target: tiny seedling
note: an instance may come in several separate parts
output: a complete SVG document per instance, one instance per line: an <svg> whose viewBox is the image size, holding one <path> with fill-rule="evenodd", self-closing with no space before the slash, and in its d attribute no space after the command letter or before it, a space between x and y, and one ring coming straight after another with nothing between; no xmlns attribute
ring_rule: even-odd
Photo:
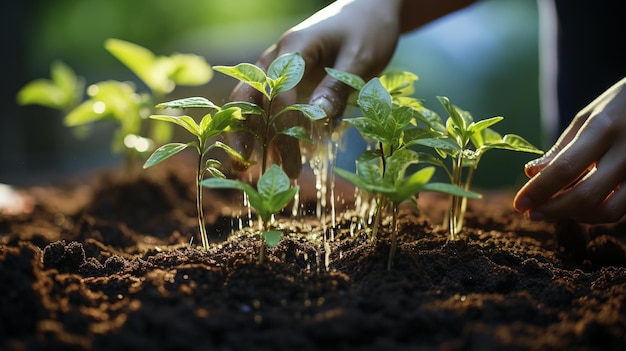
<svg viewBox="0 0 626 351"><path fill-rule="evenodd" d="M202 181L202 186L209 188L225 188L241 190L247 194L250 204L258 214L261 219L263 228L260 234L263 243L261 246L258 259L259 263L263 263L264 259L266 246L275 247L279 242L282 237L282 230L271 230L272 219L275 214L286 206L294 197L299 190L299 186L291 186L288 176L284 173L280 167L274 164L267 169L258 180L256 190L249 184L234 179L212 178L206 179Z"/></svg>
<svg viewBox="0 0 626 351"><path fill-rule="evenodd" d="M413 143L432 147L443 159L423 155L422 161L440 166L446 171L451 183L466 190L470 188L472 178L481 158L490 149L500 149L540 154L544 153L520 136L513 134L501 135L489 127L503 120L505 117L498 116L475 121L470 113L453 105L447 97L437 97L449 116L445 124L445 133L438 137L417 139ZM467 197L452 194L450 202L448 217L448 227L450 235L450 240L457 240L462 229L467 203ZM451 161L450 167L442 160L449 156ZM468 168L467 174L463 176L463 168ZM436 116L434 112L430 111L431 116ZM437 115L436 119L441 120Z"/></svg>
<svg viewBox="0 0 626 351"><path fill-rule="evenodd" d="M204 221L202 190L201 183L208 171L213 177L226 178L220 170L221 163L217 160L206 158L210 151L219 147L241 162L245 162L241 156L229 146L219 141L210 142L210 140L223 132L231 130L242 119L241 110L237 107L221 108L205 98L199 97L192 97L158 104L156 108L208 108L217 111L213 116L209 113L204 116L199 124L195 122L193 118L188 116L151 115L151 119L172 123L180 126L196 137L196 141L185 143L168 143L158 148L146 161L143 168L151 167L163 161L189 147L195 148L199 156L197 165L196 180L196 203L199 227L203 249L209 249L209 241Z"/></svg>
<svg viewBox="0 0 626 351"><path fill-rule="evenodd" d="M125 152L127 168L136 155L151 150L154 142L162 143L170 140L172 132L170 124L154 122L147 128L143 122L150 114L155 101L160 101L178 85L196 86L207 83L212 77L211 67L202 57L190 54L174 54L170 56L157 56L149 50L133 43L116 39L107 39L104 48L125 65L150 89L151 93L138 93L134 83L109 80L89 85L86 90L88 98L83 101L85 85L83 78L77 76L69 66L59 62L52 63L51 79L37 79L27 84L18 92L17 100L20 105L37 104L60 110L65 114L64 123L67 127L79 127L84 131L95 121L111 121L120 124L111 142L112 152ZM139 136L147 132L149 137Z"/></svg>
<svg viewBox="0 0 626 351"><path fill-rule="evenodd" d="M213 69L247 84L262 94L266 100L263 108L253 103L245 102L231 102L229 106L239 106L244 114L261 116L260 126L256 129L249 130L255 137L261 146L262 157L261 174L266 173L269 148L276 135L284 135L310 143L311 139L307 130L301 126L293 126L281 130L275 121L289 111L298 111L311 120L319 120L325 118L326 114L320 107L309 104L294 104L284 107L279 112L274 112L272 105L277 95L292 89L299 83L303 76L305 67L305 61L299 53L283 54L275 59L269 66L266 73L260 68L255 65L247 63L241 63L235 66L214 66Z"/></svg>

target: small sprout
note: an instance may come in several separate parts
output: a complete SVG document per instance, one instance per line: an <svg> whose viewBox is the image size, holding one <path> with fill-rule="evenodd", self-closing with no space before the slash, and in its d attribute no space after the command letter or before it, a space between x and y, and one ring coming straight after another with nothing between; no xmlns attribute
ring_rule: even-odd
<svg viewBox="0 0 626 351"><path fill-rule="evenodd" d="M262 221L263 226L263 230L260 235L264 242L261 246L259 257L259 263L263 263L265 254L265 246L274 247L278 244L282 236L281 231L271 229L272 220L273 216L285 207L295 196L299 190L299 186L291 186L288 176L284 173L280 167L276 165L272 165L268 169L259 179L257 183L257 189L255 189L249 184L236 180L231 179L213 178L206 179L202 181L202 186L209 188L224 188L240 190L246 193L248 196L250 204L258 214Z"/></svg>
<svg viewBox="0 0 626 351"><path fill-rule="evenodd" d="M244 115L257 115L261 117L261 126L256 129L249 130L255 137L261 146L262 156L261 174L267 169L267 163L269 148L274 139L280 135L290 137L310 143L311 139L306 129L298 125L293 125L289 127L283 127L286 123L280 124L276 123L277 118L284 116L290 111L298 111L310 120L319 120L326 117L325 112L317 106L309 104L294 104L284 107L278 112L273 112L272 105L275 98L280 94L295 88L304 75L305 61L299 53L283 54L274 60L268 68L266 73L260 68L252 64L246 63L241 63L235 66L214 66L213 69L247 84L262 94L266 100L265 109L249 102L233 102L226 105L240 107ZM293 179L298 175L292 175Z"/></svg>
<svg viewBox="0 0 626 351"><path fill-rule="evenodd" d="M199 155L198 159L196 177L196 203L199 227L203 248L208 250L209 242L204 220L202 193L202 182L207 172L215 177L226 178L220 170L221 165L219 161L214 159L206 159L209 152L216 147L225 151L232 157L244 162L243 158L237 152L227 145L219 141L209 142L210 139L222 133L231 130L242 118L241 111L238 107L221 108L205 98L195 97L160 103L156 108L209 108L217 111L214 115L206 114L198 125L190 116L151 115L150 118L179 125L196 137L197 141L186 143L168 143L158 148L146 161L143 168L151 167L163 161L189 147L194 147Z"/></svg>

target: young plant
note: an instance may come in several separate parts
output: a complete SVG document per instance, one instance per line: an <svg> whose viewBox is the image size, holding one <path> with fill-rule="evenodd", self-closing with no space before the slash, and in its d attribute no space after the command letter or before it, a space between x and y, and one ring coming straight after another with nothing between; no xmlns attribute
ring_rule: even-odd
<svg viewBox="0 0 626 351"><path fill-rule="evenodd" d="M214 159L206 158L210 151L219 147L241 162L246 162L241 155L225 144L219 141L210 142L210 140L223 132L231 130L239 121L244 120L238 107L221 108L205 98L199 97L192 97L158 104L156 108L208 108L217 111L213 116L209 113L204 116L199 124L195 122L193 118L188 116L151 115L151 119L177 124L196 137L196 141L185 143L168 143L158 148L146 161L142 168L151 167L163 161L189 147L195 148L198 154L198 159L196 177L196 203L199 227L202 245L204 249L208 249L209 241L204 220L202 192L202 182L207 172L215 177L226 178L220 170L220 162Z"/></svg>
<svg viewBox="0 0 626 351"><path fill-rule="evenodd" d="M299 190L298 186L291 186L288 176L284 173L280 167L274 164L267 169L258 180L256 190L249 184L236 180L231 179L213 178L206 179L202 181L202 186L209 188L225 188L241 190L247 194L250 204L258 214L261 219L263 229L259 235L263 241L260 248L258 263L263 263L265 255L265 246L275 247L279 242L282 237L282 230L271 230L272 219L275 214L286 206L294 197Z"/></svg>
<svg viewBox="0 0 626 351"><path fill-rule="evenodd" d="M423 161L443 167L449 176L451 183L466 190L470 188L473 176L483 155L490 149L500 149L540 154L544 153L519 135L509 134L502 136L490 127L504 119L500 116L475 121L470 113L453 105L447 97L437 97L449 116L445 124L445 133L439 137L418 139L414 143L432 147L444 159L450 156L451 166L446 165L443 160L435 157L424 156ZM448 227L450 235L450 240L457 240L462 229L467 203L467 197L452 194L450 202L448 217ZM467 174L463 175L463 168L468 168Z"/></svg>
<svg viewBox="0 0 626 351"><path fill-rule="evenodd" d="M116 39L107 39L105 43L105 49L125 65L150 89L151 93L138 93L133 83L110 80L89 85L86 90L88 99L82 101L85 87L84 79L77 76L69 66L56 62L52 65L50 80L40 79L30 82L19 91L17 97L18 103L22 105L37 104L61 110L65 113L64 124L68 127L80 127L85 130L94 121L110 121L120 124L111 142L112 152L125 152L127 168L136 155L151 150L154 142L162 143L170 140L172 132L170 123L153 122L148 129L143 122L150 114L155 101L160 101L178 85L198 86L207 83L212 77L212 69L201 56L186 54L174 54L170 56L157 56L149 50L133 43ZM148 133L150 137L142 137L143 133Z"/></svg>
<svg viewBox="0 0 626 351"><path fill-rule="evenodd" d="M317 106L309 104L291 104L274 113L272 106L277 95L292 89L299 83L303 76L305 67L305 61L299 53L292 53L282 55L274 60L269 66L266 73L260 68L250 63L241 63L235 66L214 66L213 69L247 84L262 94L266 100L263 108L253 103L245 102L233 102L228 105L240 107L245 114L260 116L260 128L249 130L255 137L261 146L262 157L261 170L262 175L267 168L268 152L273 139L279 135L283 135L311 143L311 139L307 130L301 126L294 126L282 129L276 124L276 120L290 111L298 111L311 120L318 120L326 117L325 112Z"/></svg>
<svg viewBox="0 0 626 351"><path fill-rule="evenodd" d="M418 153L407 148L415 139L440 134L430 128L428 119L418 112L422 109L420 102L404 95L412 92L412 84L417 77L407 73L394 74L381 79L375 77L364 85L359 77L331 69L332 75L354 87L360 87L357 103L364 116L346 119L349 123L353 124L363 137L375 141L377 145L375 150L366 152L357 159L357 173L355 174L336 168L335 172L361 189L376 196L377 206L371 240L375 240L384 208L391 202L393 211L392 218L392 240L388 264L390 268L397 244L397 207L402 202L412 200L415 194L426 190L479 198L479 195L450 184L429 183L434 171L434 167L428 167L414 173L405 180L405 174L409 166L420 162Z"/></svg>

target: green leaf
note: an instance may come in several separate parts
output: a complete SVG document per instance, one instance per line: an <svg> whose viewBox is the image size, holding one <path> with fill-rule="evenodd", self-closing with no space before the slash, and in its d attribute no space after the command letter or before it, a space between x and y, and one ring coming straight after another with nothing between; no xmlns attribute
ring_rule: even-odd
<svg viewBox="0 0 626 351"><path fill-rule="evenodd" d="M287 111L298 111L300 112L309 119L314 121L315 120L319 120L325 118L326 114L323 109L318 106L310 104L295 104L288 106L275 115L277 116Z"/></svg>
<svg viewBox="0 0 626 351"><path fill-rule="evenodd" d="M391 115L392 109L391 97L385 88L383 87L378 78L373 78L361 89L357 101L360 108L366 117L381 122L390 115Z"/></svg>
<svg viewBox="0 0 626 351"><path fill-rule="evenodd" d="M452 122L461 132L465 132L467 129L466 121L461 115L455 106L453 106L447 97L443 96L437 96L437 98L440 102L448 114Z"/></svg>
<svg viewBox="0 0 626 351"><path fill-rule="evenodd" d="M174 54L169 57L173 63L173 70L170 77L176 84L188 86L197 86L205 84L211 80L213 76L213 72L210 66L203 57L192 54Z"/></svg>
<svg viewBox="0 0 626 351"><path fill-rule="evenodd" d="M290 188L290 181L287 175L283 172L281 168L273 163L259 179L257 183L257 189L259 193L263 198L268 199L272 197L273 195L286 190Z"/></svg>
<svg viewBox="0 0 626 351"><path fill-rule="evenodd" d="M248 197L250 204L261 215L262 210L264 210L264 203L263 199L255 189L250 185L246 183L236 180L231 179L215 178L207 178L202 181L201 184L203 187L215 189L231 189L240 190L246 193Z"/></svg>
<svg viewBox="0 0 626 351"><path fill-rule="evenodd" d="M410 72L404 71L396 71L383 74L380 78L381 83L386 90L393 96L408 96L414 94L414 82L418 80L418 76Z"/></svg>
<svg viewBox="0 0 626 351"><path fill-rule="evenodd" d="M258 91L262 93L269 99L271 98L266 90L267 84L267 77L264 71L260 68L252 64L246 63L241 63L235 66L214 66L213 69L236 79L251 86Z"/></svg>
<svg viewBox="0 0 626 351"><path fill-rule="evenodd" d="M453 155L459 152L461 149L455 140L445 137L439 138L432 138L416 139L410 142L410 145L421 145L437 149L446 151L446 153Z"/></svg>
<svg viewBox="0 0 626 351"><path fill-rule="evenodd" d="M262 233L262 237L265 243L268 247L272 248L276 247L279 243L283 235L282 231L275 230L272 230L268 231L263 231Z"/></svg>
<svg viewBox="0 0 626 351"><path fill-rule="evenodd" d="M275 59L268 68L267 75L273 81L270 81L271 91L271 98L282 92L290 90L298 84L304 75L305 67L305 61L299 53L290 53L288 54L284 54ZM271 83L275 81L275 85Z"/></svg>
<svg viewBox="0 0 626 351"><path fill-rule="evenodd" d="M358 91L362 89L365 85L365 81L360 77L354 74L346 72L332 68L328 67L324 69L327 73L327 74L349 86L353 88Z"/></svg>
<svg viewBox="0 0 626 351"><path fill-rule="evenodd" d="M251 166L253 163L247 160L238 152L232 148L230 146L219 141L216 141L208 147L208 149L212 149L216 147L221 149L225 151L231 158L237 160L237 162L247 167Z"/></svg>
<svg viewBox="0 0 626 351"><path fill-rule="evenodd" d="M343 169L335 167L334 169L335 173L346 180L364 191L371 192L370 185L368 182L363 179L361 179L358 175Z"/></svg>
<svg viewBox="0 0 626 351"><path fill-rule="evenodd" d="M308 143L312 143L313 142L310 136L310 133L304 128L300 126L293 126L291 127L286 129L279 132L279 134L286 135L297 139Z"/></svg>
<svg viewBox="0 0 626 351"><path fill-rule="evenodd" d="M472 133L476 133L481 131L503 120L505 118L500 116L485 119L475 122L471 123L468 128L468 131Z"/></svg>
<svg viewBox="0 0 626 351"><path fill-rule="evenodd" d="M165 160L174 155L180 152L190 146L190 144L180 143L171 143L162 146L155 150L153 154L149 157L145 163L144 162L143 169L148 168L160 163Z"/></svg>
<svg viewBox="0 0 626 351"><path fill-rule="evenodd" d="M28 83L22 88L20 90L17 95L17 102L21 105L40 105L51 108L63 110L68 107L69 97L64 90L49 80L43 79L38 79Z"/></svg>
<svg viewBox="0 0 626 351"><path fill-rule="evenodd" d="M82 103L76 107L67 114L64 119L64 125L68 127L78 126L89 123L106 118L109 115L103 110L99 114L100 109L95 108L97 101L91 100L87 100Z"/></svg>
<svg viewBox="0 0 626 351"><path fill-rule="evenodd" d="M298 185L293 187L285 190L274 194L270 197L266 199L266 210L268 214L263 220L267 221L271 215L276 213L283 209L295 196L299 189Z"/></svg>
<svg viewBox="0 0 626 351"><path fill-rule="evenodd" d="M105 42L105 49L109 52L133 72L152 90L161 94L166 94L170 92L174 89L174 83L168 77L172 69L171 67L172 63L157 58L152 51L133 43L117 39L107 39Z"/></svg>
<svg viewBox="0 0 626 351"><path fill-rule="evenodd" d="M156 120L164 121L173 123L178 125L184 128L189 132L195 136L199 138L202 136L200 128L198 124L189 116L184 115L182 116L157 115L156 115L151 115L150 118Z"/></svg>
<svg viewBox="0 0 626 351"><path fill-rule="evenodd" d="M160 103L155 107L160 109L171 108L179 109L186 108L206 108L219 109L219 107L209 100L203 97L189 97L187 98L179 99L167 102Z"/></svg>
<svg viewBox="0 0 626 351"><path fill-rule="evenodd" d="M233 125L238 121L244 119L239 108L235 107L230 108L221 110L216 113L205 128L201 131L204 138L207 138L211 136L216 135L224 131L228 131L232 125Z"/></svg>
<svg viewBox="0 0 626 351"><path fill-rule="evenodd" d="M477 198L482 198L481 194L466 190L460 187L451 184L445 183L428 183L423 186L422 191L431 191L444 193L463 197L479 199Z"/></svg>
<svg viewBox="0 0 626 351"><path fill-rule="evenodd" d="M383 173L380 158L371 158L371 159L359 157L356 162L356 172L359 178L360 178L369 184L383 184Z"/></svg>
<svg viewBox="0 0 626 351"><path fill-rule="evenodd" d="M408 149L400 149L395 152L389 157L387 159L384 177L383 178L384 182L393 186L396 187L404 180L405 172L410 165L418 163L418 155L415 151Z"/></svg>
<svg viewBox="0 0 626 351"><path fill-rule="evenodd" d="M254 103L248 102L234 101L236 102L231 102L227 103L222 106L222 109L226 109L234 107L240 108L243 115L253 114L254 115L262 115L264 114L264 110L260 107Z"/></svg>
<svg viewBox="0 0 626 351"><path fill-rule="evenodd" d="M397 184L395 188L395 193L390 196L393 203L398 204L408 200L417 193L421 191L424 187L430 180L434 174L435 168L431 166L432 167L426 167L414 173L409 177L405 180Z"/></svg>

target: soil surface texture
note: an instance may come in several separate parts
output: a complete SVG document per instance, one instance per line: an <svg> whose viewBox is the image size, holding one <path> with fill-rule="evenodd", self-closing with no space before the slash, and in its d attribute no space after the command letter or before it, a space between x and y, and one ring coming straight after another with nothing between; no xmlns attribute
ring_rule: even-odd
<svg viewBox="0 0 626 351"><path fill-rule="evenodd" d="M128 177L109 171L62 184L30 186L19 190L32 206L25 211L0 214L0 350L478 350L626 350L626 228L623 224L589 227L570 222L533 223L512 210L512 192L487 193L484 199L470 202L461 240L450 242L441 224L448 200L445 196L421 194L417 209L408 204L400 209L398 246L390 271L386 267L390 246L389 221L383 221L377 242L370 242L367 218L356 212L352 201L338 202L335 231L326 212L324 224L314 216L315 203L303 195L300 214L292 216L290 207L276 218L286 235L277 247L267 249L265 262L258 264L259 246L256 217L241 205L241 192L205 190L205 214L212 245L209 251L199 249L192 167L159 167Z"/></svg>

